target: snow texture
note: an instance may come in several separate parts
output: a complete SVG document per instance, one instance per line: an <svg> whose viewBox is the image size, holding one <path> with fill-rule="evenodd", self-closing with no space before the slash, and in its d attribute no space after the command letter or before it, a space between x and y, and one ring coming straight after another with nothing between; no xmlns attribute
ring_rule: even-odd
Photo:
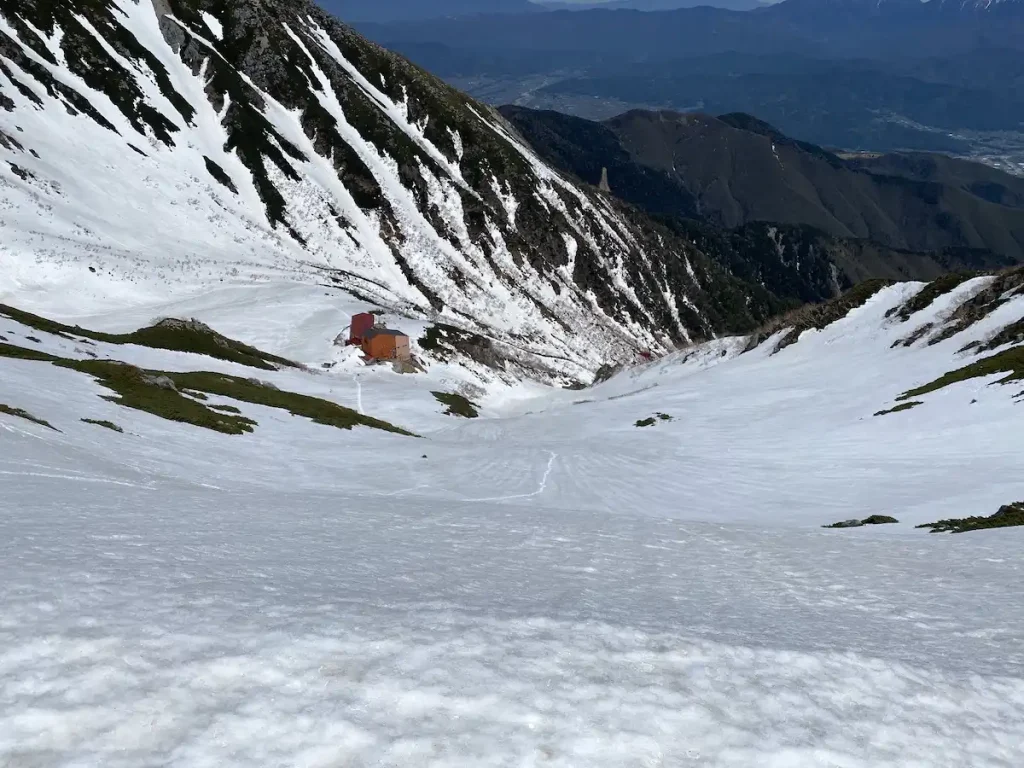
<svg viewBox="0 0 1024 768"><path fill-rule="evenodd" d="M963 363L958 348L1024 316L1024 296L1011 300L993 316L942 344L891 348L893 341L944 315L973 288L940 299L904 324L884 317L921 286L892 286L844 319L771 356L772 340L743 355L744 339L722 339L619 375L588 391L476 384L483 416L472 421L447 417L429 392L474 384L467 371L437 364L415 377L367 366L330 341L348 319L335 298L305 285L238 286L89 319L87 325L122 330L161 315L196 316L229 335L331 370L259 372L278 386L335 400L420 432L422 440L362 429L344 433L265 408L233 402L259 424L252 436L220 435L115 406L89 377L40 362L0 359L0 400L51 422L60 432L0 414L0 764L57 766L564 766L1007 767L1024 763L1024 604L1019 600L1021 529L938 537L911 527L940 517L986 514L1024 494L1019 468L1024 432L1016 388L975 379L929 394L911 411L873 417L900 393ZM11 343L69 356L108 355L151 367L247 372L240 366L187 354L68 341L0 319L0 333ZM819 525L875 513L894 514L901 524L834 532ZM633 421L663 411L674 419L640 430ZM109 419L126 429L121 435L78 420Z"/></svg>
<svg viewBox="0 0 1024 768"><path fill-rule="evenodd" d="M216 39L221 40L223 39L223 27L220 21L213 15L203 10L202 15L204 22Z"/></svg>

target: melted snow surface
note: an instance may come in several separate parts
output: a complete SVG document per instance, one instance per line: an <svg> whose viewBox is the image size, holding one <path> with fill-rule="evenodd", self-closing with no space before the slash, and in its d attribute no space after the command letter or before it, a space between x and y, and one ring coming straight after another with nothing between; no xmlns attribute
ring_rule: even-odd
<svg viewBox="0 0 1024 768"><path fill-rule="evenodd" d="M1024 297L1009 302L992 318L940 345L891 349L892 342L952 308L946 296L904 324L884 317L920 286L894 286L837 323L769 357L770 342L744 355L742 339L721 339L577 392L499 388L479 393L482 417L471 422L444 416L430 392L473 383L466 371L437 364L416 377L370 367L329 343L349 316L335 299L305 285L239 287L89 319L88 325L124 331L163 314L198 316L228 334L309 363L334 362L332 370L256 372L279 386L328 398L420 432L422 440L362 429L342 432L276 411L235 402L260 425L252 436L223 436L120 408L86 376L43 363L0 359L0 401L48 419L60 432L0 414L0 763L14 765L595 766L1006 767L1024 764L1024 603L1018 598L1024 530L929 536L911 526L942 517L992 513L1001 504L1024 498L1022 409L1011 388L976 379L926 396L912 411L873 418L899 394L963 363L956 350L1024 315ZM70 342L0 319L0 332L9 342L70 356L113 355L145 366L252 374L248 369L187 354ZM819 525L875 513L893 514L900 525L833 532ZM124 435L79 422L83 417L116 421ZM632 423L657 411L674 418L646 429Z"/></svg>

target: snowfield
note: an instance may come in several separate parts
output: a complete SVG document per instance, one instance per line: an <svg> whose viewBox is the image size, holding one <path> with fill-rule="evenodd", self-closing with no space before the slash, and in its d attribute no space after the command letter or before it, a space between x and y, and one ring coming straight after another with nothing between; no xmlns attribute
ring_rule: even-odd
<svg viewBox="0 0 1024 768"><path fill-rule="evenodd" d="M1024 317L1020 295L965 332L940 344L891 348L918 326L941 318L990 279L979 277L902 323L884 316L922 286L889 287L844 319L771 356L771 341L742 355L743 339L724 339L681 352L582 392L502 383L478 370L433 362L425 374L398 375L330 344L358 306L312 285L227 286L213 292L96 315L88 301L63 312L86 327L124 332L164 315L195 316L230 336L311 365L310 370L266 372L184 353L68 341L0 318L7 343L76 358L90 351L154 368L256 375L282 388L327 398L415 431L414 439L363 428L344 432L261 406L233 402L259 425L250 435L223 435L114 405L88 376L41 362L0 358L0 402L26 410L60 431L0 413L0 764L15 766L681 766L876 767L1018 766L1024 763L1024 603L1019 599L1024 529L932 536L912 526L942 518L986 514L1023 497L1024 411L1016 387L976 378L923 396L915 409L876 417L903 393L967 362L958 349ZM445 417L431 390L472 392L481 419ZM897 516L899 525L824 531L820 525L876 513ZM673 417L642 429L633 423L658 412ZM124 435L82 422L108 418ZM18 306L19 294L0 290L0 300ZM397 320L415 339L423 327Z"/></svg>
<svg viewBox="0 0 1024 768"><path fill-rule="evenodd" d="M501 768L1018 768L1024 764L1024 528L930 536L914 525L993 512L1024 497L1024 384L995 384L1004 374L969 379L924 395L913 409L888 414L903 393L981 358L964 346L987 341L1024 318L1020 281L992 301L1001 306L943 343L896 344L1002 282L987 276L965 282L904 321L887 315L923 289L919 283L887 287L849 315L773 354L785 330L748 352L746 338L715 338L577 391L537 384L589 382L604 365L761 322L771 308L691 243L549 169L495 115L347 30L305 0L0 3L0 303L94 330L127 333L166 317L199 319L227 336L306 366L268 371L195 354L47 333L0 309L0 767L5 768L228 768L232 766ZM162 392L138 370L135 395L205 416L207 427L256 424L251 434L227 434L128 408L83 369L92 357L167 373L220 372L262 406L222 396ZM402 375L332 343L356 313L372 307L409 336L425 371ZM481 362L419 345L440 323L483 335ZM321 398L417 434L326 425L373 422L323 402L292 416L286 392ZM479 406L479 419L448 416L435 394L459 393ZM896 516L898 524L828 531L822 525L876 514ZM127 379L126 368L94 367Z"/></svg>

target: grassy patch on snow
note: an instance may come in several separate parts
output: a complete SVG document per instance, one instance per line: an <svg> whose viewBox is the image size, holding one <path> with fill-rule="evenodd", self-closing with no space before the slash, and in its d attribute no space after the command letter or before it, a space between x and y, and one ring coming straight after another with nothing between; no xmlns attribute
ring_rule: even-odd
<svg viewBox="0 0 1024 768"><path fill-rule="evenodd" d="M909 410L924 403L920 401L911 401L902 403L890 409L878 411L873 416L880 416L899 412Z"/></svg>
<svg viewBox="0 0 1024 768"><path fill-rule="evenodd" d="M981 359L959 369L947 373L932 382L908 391L896 398L898 400L908 400L938 390L956 383L980 377L1003 373L1007 375L993 383L1004 384L1024 379L1024 346L1018 346Z"/></svg>
<svg viewBox="0 0 1024 768"><path fill-rule="evenodd" d="M55 431L59 431L48 422L33 415L22 409L13 407L0 402L0 414L4 414L27 420Z"/></svg>
<svg viewBox="0 0 1024 768"><path fill-rule="evenodd" d="M349 429L358 425L405 435L410 433L387 422L360 414L356 411L323 399L282 390L260 381L211 372L176 372L148 371L113 361L62 361L59 365L91 374L119 396L111 400L128 407L146 411L170 420L184 422L228 434L240 434L253 431L257 422L241 414L217 410L181 393L185 391L206 393L287 411L293 415L306 418L316 423L341 429Z"/></svg>
<svg viewBox="0 0 1024 768"><path fill-rule="evenodd" d="M301 367L295 362L262 351L238 341L225 337L202 323L192 320L165 319L151 326L126 334L113 334L93 331L77 326L68 326L0 303L0 314L29 327L70 340L77 341L84 339L119 345L132 344L158 349L193 353L266 370L274 370L280 367Z"/></svg>
<svg viewBox="0 0 1024 768"><path fill-rule="evenodd" d="M443 414L469 418L477 418L479 414L477 405L463 396L456 393L446 393L438 391L433 391L432 393L436 400L447 407Z"/></svg>
<svg viewBox="0 0 1024 768"><path fill-rule="evenodd" d="M1024 526L1024 501L1003 506L993 515L986 517L971 517L960 519L948 519L916 526L918 528L930 528L933 533L949 532L956 533L1006 527Z"/></svg>
<svg viewBox="0 0 1024 768"><path fill-rule="evenodd" d="M841 529L859 527L870 525L895 524L899 522L896 518L884 515L873 515L861 520L854 519L822 526L823 528L834 529Z"/></svg>
<svg viewBox="0 0 1024 768"><path fill-rule="evenodd" d="M48 362L58 366L90 375L115 394L105 398L120 405L153 414L172 421L182 422L228 434L241 434L253 431L257 422L242 415L236 407L228 405L209 406L204 403L208 395L217 395L231 399L280 409L320 424L347 430L359 425L403 435L413 434L394 425L320 398L280 390L273 386L257 380L209 372L173 372L143 369L119 361L90 359L78 360L64 358L38 351L0 343L0 357Z"/></svg>
<svg viewBox="0 0 1024 768"><path fill-rule="evenodd" d="M0 357L27 360L52 362L58 360L56 356L43 352L15 345L0 342Z"/></svg>
<svg viewBox="0 0 1024 768"><path fill-rule="evenodd" d="M115 394L104 399L129 408L147 412L171 421L182 422L228 434L240 434L252 431L257 422L243 417L223 414L211 410L201 403L183 394L174 377L180 374L150 371L116 361L89 360L85 361L61 360L56 365L91 375L100 383Z"/></svg>
<svg viewBox="0 0 1024 768"><path fill-rule="evenodd" d="M226 404L210 404L206 407L219 411L228 413L239 414L241 413L240 409L234 406ZM207 399L204 395L202 399Z"/></svg>
<svg viewBox="0 0 1024 768"><path fill-rule="evenodd" d="M288 411L293 415L307 418L316 423L347 430L359 425L407 436L414 436L409 432L382 420L361 414L354 410L316 397L280 390L273 386L256 380L208 372L188 372L167 374L178 387ZM246 419L245 417L224 414L224 418Z"/></svg>
<svg viewBox="0 0 1024 768"><path fill-rule="evenodd" d="M122 433L124 432L123 428L112 422L107 420L98 420L86 418L82 418L81 421L88 424L102 427L115 432Z"/></svg>
<svg viewBox="0 0 1024 768"><path fill-rule="evenodd" d="M672 416L668 414L659 412L654 415L654 416L635 421L635 427L643 427L654 426L659 421L667 422L673 420Z"/></svg>

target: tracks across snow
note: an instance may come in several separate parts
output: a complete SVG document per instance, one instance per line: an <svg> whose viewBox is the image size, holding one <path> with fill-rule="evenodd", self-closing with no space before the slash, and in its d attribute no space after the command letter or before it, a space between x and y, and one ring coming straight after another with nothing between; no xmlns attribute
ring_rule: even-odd
<svg viewBox="0 0 1024 768"><path fill-rule="evenodd" d="M357 406L357 410L362 415L366 415L363 407L362 392L362 386L357 375L352 373L352 379L356 386Z"/></svg>
<svg viewBox="0 0 1024 768"><path fill-rule="evenodd" d="M463 499L463 501L472 502L495 502L526 498L530 498L541 495L546 490L548 481L558 455L553 451L548 450L549 459L538 485L537 489L529 493L513 494L492 497Z"/></svg>

